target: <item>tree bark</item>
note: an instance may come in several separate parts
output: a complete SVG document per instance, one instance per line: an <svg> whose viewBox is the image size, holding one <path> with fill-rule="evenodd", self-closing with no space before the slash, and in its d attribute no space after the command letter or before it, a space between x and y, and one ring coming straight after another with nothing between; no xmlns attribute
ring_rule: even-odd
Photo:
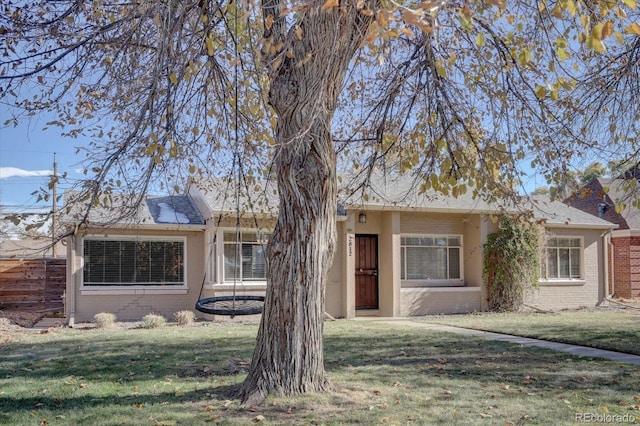
<svg viewBox="0 0 640 426"><path fill-rule="evenodd" d="M323 353L323 327L326 279L335 254L337 201L336 158L330 131L338 95L351 60L364 37L372 17L351 5L321 9L322 2L315 2L285 35L282 31L283 20L278 20L264 35L274 43L284 40L284 49L269 59L278 64L271 73L270 102L277 115L275 167L277 174L280 206L277 223L267 247L267 288L264 308L250 371L240 390L240 396L244 404L250 406L260 404L269 393L285 395L329 390L331 385L324 368ZM265 12L278 16L278 1L268 1L264 6Z"/></svg>

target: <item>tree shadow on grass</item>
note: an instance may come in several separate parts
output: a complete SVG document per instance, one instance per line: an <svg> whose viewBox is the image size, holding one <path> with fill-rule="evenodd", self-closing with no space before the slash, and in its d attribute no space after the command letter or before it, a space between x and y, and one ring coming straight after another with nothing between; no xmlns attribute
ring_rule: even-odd
<svg viewBox="0 0 640 426"><path fill-rule="evenodd" d="M233 399L238 385L244 378L253 350L256 329L248 327L244 334L210 336L201 332L135 334L134 330L121 333L66 336L30 343L12 342L0 351L0 377L12 390L0 394L0 424L27 417L33 410L50 414L61 413L71 419L73 411L109 415L110 410L123 411L127 416L141 411L136 407L146 407L153 412L164 413L162 404L168 405L172 410L202 412L208 403L222 408ZM344 386L374 389L382 384L402 383L406 388L427 389L448 386L491 388L498 383L538 393L552 389L596 390L630 395L640 389L640 367L579 357L542 349L405 327L362 326L346 322L330 329L325 338L325 365L330 377L335 377ZM277 415L281 407L264 407Z"/></svg>
<svg viewBox="0 0 640 426"><path fill-rule="evenodd" d="M399 328L395 331L362 338L344 336L325 338L326 364L328 372L338 372L358 370L376 370L374 375L360 375L360 379L374 383L384 380L396 380L402 376L404 383L411 383L415 386L429 386L433 377L441 376L479 383L508 383L525 386L530 389L562 388L578 390L583 389L606 388L622 392L636 392L640 387L640 367L632 365L585 357L517 344L467 337L441 332L410 332Z"/></svg>

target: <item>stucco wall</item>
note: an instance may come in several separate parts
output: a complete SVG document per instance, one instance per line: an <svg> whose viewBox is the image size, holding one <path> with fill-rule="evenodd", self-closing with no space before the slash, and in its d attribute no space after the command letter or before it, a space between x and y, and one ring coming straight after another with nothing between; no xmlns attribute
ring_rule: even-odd
<svg viewBox="0 0 640 426"><path fill-rule="evenodd" d="M346 315L343 309L343 277L345 261L345 230L346 222L337 222L337 239L336 252L333 263L328 276L325 294L325 311L332 316L336 318L341 318Z"/></svg>
<svg viewBox="0 0 640 426"><path fill-rule="evenodd" d="M482 241L486 226L485 221L480 214L457 214L410 212L366 212L366 223L360 223L356 220L359 212L351 212L353 223L352 235L361 234L378 235L379 253L379 282L380 310L358 311L357 315L378 315L382 316L421 315L436 313L454 313L478 311L482 309ZM463 243L463 287L444 287L438 288L420 287L402 288L400 277L400 238L401 234L461 235ZM348 280L353 271L347 271L345 275ZM327 293L329 307L331 294Z"/></svg>
<svg viewBox="0 0 640 426"><path fill-rule="evenodd" d="M164 230L142 231L129 231L107 232L103 231L96 236L117 238L122 236L159 237L186 237L185 248L185 272L186 290L169 290L170 294L161 294L165 291L155 291L150 289L132 290L121 287L117 289L101 288L82 288L83 272L82 250L83 242L83 237L75 237L75 243L69 249L69 253L74 260L68 273L67 292L73 292L73 298L67 297L66 315L69 321L74 323L91 321L96 313L107 312L115 314L118 320L138 320L148 313L160 314L171 320L175 312L182 310L195 310L195 306L202 283L204 267L204 231L168 231ZM92 235L89 231L86 235Z"/></svg>
<svg viewBox="0 0 640 426"><path fill-rule="evenodd" d="M401 316L416 316L436 314L451 314L476 312L482 310L481 289L478 287L459 287L455 288L403 288L401 292Z"/></svg>

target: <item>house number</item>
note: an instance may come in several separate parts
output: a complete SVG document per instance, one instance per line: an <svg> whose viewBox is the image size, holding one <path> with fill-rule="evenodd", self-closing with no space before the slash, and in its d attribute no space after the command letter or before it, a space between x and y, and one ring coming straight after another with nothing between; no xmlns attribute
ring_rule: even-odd
<svg viewBox="0 0 640 426"><path fill-rule="evenodd" d="M349 235L348 238L348 256L351 257L353 256L353 249L354 241L354 237L353 235Z"/></svg>

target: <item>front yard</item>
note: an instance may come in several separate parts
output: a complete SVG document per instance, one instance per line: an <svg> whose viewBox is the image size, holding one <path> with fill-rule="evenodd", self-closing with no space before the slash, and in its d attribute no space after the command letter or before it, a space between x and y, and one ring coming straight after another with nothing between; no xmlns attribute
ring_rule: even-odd
<svg viewBox="0 0 640 426"><path fill-rule="evenodd" d="M574 424L578 416L593 415L640 421L640 367L600 360L591 360L539 349L378 322L335 321L327 323L325 329L325 365L337 390L328 394L291 397L270 397L263 406L248 410L240 408L231 391L244 377L251 355L257 329L255 325L209 324L186 327L172 325L159 329L72 330L62 329L42 335L30 330L13 335L0 348L0 424L25 425L91 425L296 424L419 424L520 425Z"/></svg>

